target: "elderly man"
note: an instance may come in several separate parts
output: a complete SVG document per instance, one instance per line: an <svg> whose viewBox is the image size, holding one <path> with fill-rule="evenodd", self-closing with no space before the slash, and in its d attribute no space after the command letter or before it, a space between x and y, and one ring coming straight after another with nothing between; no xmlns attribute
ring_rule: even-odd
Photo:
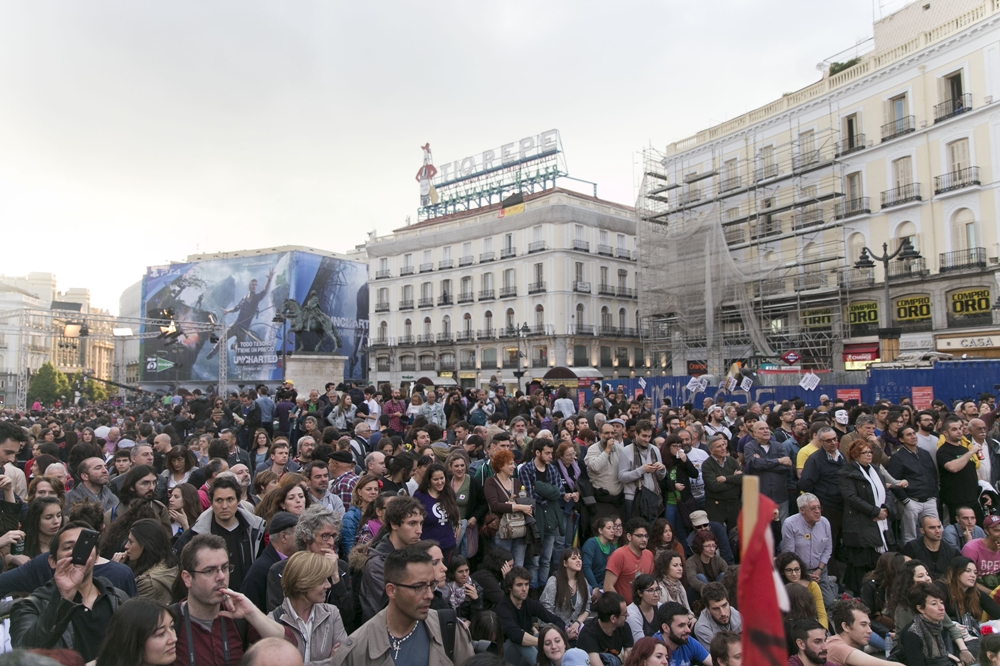
<svg viewBox="0 0 1000 666"><path fill-rule="evenodd" d="M781 548L782 552L794 552L804 561L807 571L801 572L818 583L823 593L824 601L828 606L834 604L838 592L835 584L830 580L827 569L833 552L833 542L830 522L822 516L821 501L812 493L804 493L797 498L798 514L789 517L782 525L782 533Z"/></svg>
<svg viewBox="0 0 1000 666"><path fill-rule="evenodd" d="M744 454L747 473L760 477L760 491L778 505L777 522L783 522L788 516L789 509L788 502L789 496L788 485L793 466L790 452L786 444L774 440L766 423L758 420L750 425L752 440L745 445Z"/></svg>
<svg viewBox="0 0 1000 666"><path fill-rule="evenodd" d="M588 448L584 461L587 467L595 493L596 505L593 509L596 518L608 515L620 515L624 500L624 487L619 476L619 461L621 456L625 455L623 447L614 440L614 429L612 425L604 423L599 432L599 440Z"/></svg>
<svg viewBox="0 0 1000 666"><path fill-rule="evenodd" d="M846 456L852 442L858 439L863 439L867 441L871 444L873 452L872 464L879 466L883 466L888 463L888 459L875 433L875 418L866 414L862 414L857 419L855 423L855 430L842 437L840 444L840 450L842 454Z"/></svg>
<svg viewBox="0 0 1000 666"><path fill-rule="evenodd" d="M376 451L368 454L365 458L365 469L366 473L375 475L380 478L384 476L386 471L385 454L380 451Z"/></svg>
<svg viewBox="0 0 1000 666"><path fill-rule="evenodd" d="M987 436L987 427L985 421L977 417L969 420L969 441L980 446L982 450L982 457L977 472L978 478L990 484L996 490L1000 481L1000 442Z"/></svg>
<svg viewBox="0 0 1000 666"><path fill-rule="evenodd" d="M303 511L294 528L295 549L320 554L337 563L334 575L330 579L331 586L327 592L325 602L336 606L339 610L346 629L350 632L356 628L351 578L347 562L337 557L337 546L342 524L340 516L321 505L314 505ZM288 560L282 559L272 565L268 573L266 591L266 612L269 613L282 603L283 596L281 577Z"/></svg>
<svg viewBox="0 0 1000 666"><path fill-rule="evenodd" d="M447 427L447 420L445 415L443 406L437 401L437 394L433 391L427 391L426 396L426 401L420 408L420 415L427 417L427 422L436 424L443 429Z"/></svg>

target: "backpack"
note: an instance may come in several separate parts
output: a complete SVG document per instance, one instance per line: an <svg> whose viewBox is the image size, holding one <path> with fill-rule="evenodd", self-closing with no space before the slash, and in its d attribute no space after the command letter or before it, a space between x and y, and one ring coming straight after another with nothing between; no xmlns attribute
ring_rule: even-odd
<svg viewBox="0 0 1000 666"><path fill-rule="evenodd" d="M485 426L487 423L487 416L484 409L476 409L469 414L468 421L472 426Z"/></svg>
<svg viewBox="0 0 1000 666"><path fill-rule="evenodd" d="M454 664L454 648L456 633L457 612L453 609L445 609L437 611L442 637L442 642L447 656Z"/></svg>

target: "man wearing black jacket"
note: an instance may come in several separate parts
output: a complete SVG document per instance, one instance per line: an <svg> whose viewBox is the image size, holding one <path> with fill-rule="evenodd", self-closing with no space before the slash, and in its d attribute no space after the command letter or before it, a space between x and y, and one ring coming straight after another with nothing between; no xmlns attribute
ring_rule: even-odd
<svg viewBox="0 0 1000 666"><path fill-rule="evenodd" d="M533 627L535 617L543 624L555 624L565 631L565 624L563 620L550 612L538 601L528 597L531 575L525 567L514 567L504 577L504 585L507 595L494 609L500 620L504 634L504 656L507 662L515 666L529 666L537 663L537 653L538 639Z"/></svg>
<svg viewBox="0 0 1000 666"><path fill-rule="evenodd" d="M240 395L240 400L242 407L237 409L234 413L235 418L242 426L240 433L240 444L242 448L249 451L252 447L253 436L257 429L261 427L261 407L245 393Z"/></svg>
<svg viewBox="0 0 1000 666"><path fill-rule="evenodd" d="M240 591L244 595L259 608L265 608L267 593L267 586L269 571L274 564L287 558L297 551L294 536L294 529L298 521L297 517L287 512L281 511L275 513L268 525L268 532L270 536L269 544L251 566L244 578Z"/></svg>
<svg viewBox="0 0 1000 666"><path fill-rule="evenodd" d="M816 433L821 448L808 457L797 485L801 491L814 494L819 498L822 508L822 515L829 521L835 556L829 560L831 564L835 563L837 548L842 532L844 507L843 498L839 488L839 473L846 463L845 457L840 453L838 435L832 428L824 428Z"/></svg>

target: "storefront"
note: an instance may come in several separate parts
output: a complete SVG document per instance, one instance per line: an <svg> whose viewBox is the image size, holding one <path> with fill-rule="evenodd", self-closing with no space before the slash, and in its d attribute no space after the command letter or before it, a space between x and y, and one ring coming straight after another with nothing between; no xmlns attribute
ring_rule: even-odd
<svg viewBox="0 0 1000 666"><path fill-rule="evenodd" d="M992 358L1000 358L1000 330L995 329L985 331L975 332L959 335L940 335L935 338L937 351L949 353L959 357L966 353L969 357Z"/></svg>
<svg viewBox="0 0 1000 666"><path fill-rule="evenodd" d="M846 370L866 370L869 364L880 361L880 347L879 342L872 342L868 343L844 344L843 359Z"/></svg>

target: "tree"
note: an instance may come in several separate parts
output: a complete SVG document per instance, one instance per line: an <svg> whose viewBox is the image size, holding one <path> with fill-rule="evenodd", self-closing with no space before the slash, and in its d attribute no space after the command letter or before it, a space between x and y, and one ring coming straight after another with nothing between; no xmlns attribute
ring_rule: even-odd
<svg viewBox="0 0 1000 666"><path fill-rule="evenodd" d="M31 378L28 389L28 399L30 403L36 400L42 403L51 405L60 398L70 398L72 394L69 381L65 374L53 366L51 362L45 362Z"/></svg>
<svg viewBox="0 0 1000 666"><path fill-rule="evenodd" d="M104 386L99 382L93 379L86 380L82 393L84 397L91 403L98 403L106 401L108 398L108 394Z"/></svg>

